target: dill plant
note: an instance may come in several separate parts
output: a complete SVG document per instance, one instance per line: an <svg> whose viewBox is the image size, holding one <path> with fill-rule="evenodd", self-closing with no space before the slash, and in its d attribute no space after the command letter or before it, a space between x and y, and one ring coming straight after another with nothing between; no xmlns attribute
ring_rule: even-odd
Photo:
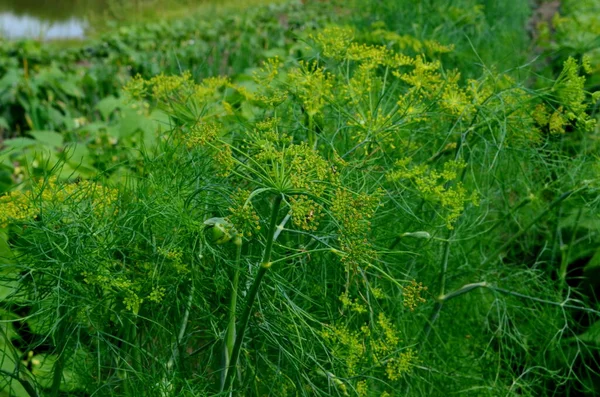
<svg viewBox="0 0 600 397"><path fill-rule="evenodd" d="M406 51L396 42L388 45L372 44L373 37L352 27L332 26L302 37L307 47L297 48L297 57L269 59L254 72L254 81L216 76L196 83L190 74L133 79L126 88L132 98L169 115L156 152L145 154L140 176L117 188L94 182L56 184L51 178L2 199L8 244L15 261L4 266L5 284L16 286L5 306L12 312L29 311L14 323L25 321L33 331L27 349L48 351L51 382L27 368L14 371L11 386L30 370L33 387L57 393L71 389L91 394L134 395L138 389L161 395L336 395L381 396L404 395L546 395L559 385L570 392L593 390L595 346L580 320L595 322L599 314L570 279L571 252L597 238L595 226L580 228L582 216L596 212L598 172L584 144L571 146L569 142L595 133L595 123L588 113L589 99L576 60L567 61L557 81L533 91L512 75L485 68L477 78L444 67L450 46L414 38ZM7 336L4 343L22 356L17 343ZM381 26L375 37L397 38ZM563 211L575 216L572 224L564 224Z"/></svg>
<svg viewBox="0 0 600 397"><path fill-rule="evenodd" d="M216 150L233 155L231 178L254 192L244 205L257 205L265 215L270 202L258 204L266 193L275 194L274 209L281 198L289 214L267 217L261 260L242 316L233 356L244 342L247 312L252 309L270 254L272 235L286 240L273 248L287 250L290 258L315 256L305 247L306 237L323 262L333 253L345 269L337 284L340 291L341 321L323 313L321 318L291 300L283 318L318 341L308 354L270 334L277 321L266 310L277 301L277 287L260 313L258 328L266 339L254 359L280 373L276 387L299 389L303 381L283 371L290 364L296 377L306 359L322 368L315 373L327 380L328 389L311 379L312 391L339 394L384 392L391 381L423 393L442 393L440 384L460 389L460 380L449 385L434 372L406 376L425 357L442 364L445 358L429 355L430 334L445 317L445 302L478 291L481 307L494 307L506 295L546 303L549 312L562 300L545 285L534 269L522 268L516 272L532 283L524 289L541 290L538 298L513 290L514 276L502 288L494 285L505 280L498 271L496 257L511 245L504 244L474 267L474 275L456 263L461 260L478 261L469 243L479 232L494 240L493 230L510 219L500 215L496 222L480 216L461 222L464 211L475 212L482 201L490 212L499 188L509 183L503 178L514 178L520 171L491 178L506 160L510 165L518 153L529 153L533 166L538 145L546 139L546 125L539 117L541 106L575 110L570 117L575 128L588 133L594 124L582 107L572 107L583 100L580 78L568 62L557 84L575 84L571 97L557 97L519 85L510 75L487 71L481 79L463 81L457 72L443 70L435 55L449 51L444 46L428 43L435 59L397 53L393 49L354 42L355 33L349 28L333 27L309 38L316 44L298 64L271 60L256 74L257 87L253 90L230 83L220 102L205 104L194 85L172 92L174 101L158 101L180 120L188 120L180 126L185 142L187 129L218 117L224 137L204 144L206 154ZM438 287L439 294L431 315L423 317L421 331L411 313L425 288L414 281L417 276ZM574 186L552 203L518 236L522 235L582 186ZM379 282L397 291L408 310L397 314L391 298L380 292ZM440 271L418 271L421 256L441 263ZM293 216L304 239L290 239L286 224ZM561 320L550 314L533 327L556 327ZM500 379L511 378L508 371L492 386L479 385L492 391L504 387ZM530 384L515 386L524 391L543 385L536 376ZM498 360L517 360L502 350L493 352ZM318 356L328 351L333 361L326 366ZM309 224L319 212L325 214L317 227ZM253 388L259 391L263 376L255 375ZM386 229L376 233L371 225L386 222ZM485 334L469 331L468 338L485 339ZM287 335L285 324L278 324L276 335ZM243 106L255 108L252 118L242 112ZM396 323L389 323L386 311L395 312ZM404 215L391 224L387 220L394 213ZM269 353L278 352L277 364L269 361ZM517 351L524 345L502 340ZM391 267L403 258L412 265ZM531 201L531 186L522 206ZM281 269L292 280L294 271ZM456 290L447 289L450 282L459 286ZM584 306L573 305L572 309L586 311ZM406 339L400 345L399 328ZM551 138L562 131L550 129ZM162 82L149 80L149 88ZM376 303L376 294L386 303ZM490 321L492 314L481 314ZM279 231L273 228L281 220ZM326 288L335 289L335 281ZM300 290L296 294L312 296Z"/></svg>

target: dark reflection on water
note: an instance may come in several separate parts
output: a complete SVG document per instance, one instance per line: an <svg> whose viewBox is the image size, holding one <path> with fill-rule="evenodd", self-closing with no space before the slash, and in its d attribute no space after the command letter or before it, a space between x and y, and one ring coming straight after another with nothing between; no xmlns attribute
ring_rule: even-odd
<svg viewBox="0 0 600 397"><path fill-rule="evenodd" d="M93 13L101 13L105 5L105 0L0 0L0 36L11 38L25 38L23 37L46 39L69 38L83 38L88 24L88 17Z"/></svg>

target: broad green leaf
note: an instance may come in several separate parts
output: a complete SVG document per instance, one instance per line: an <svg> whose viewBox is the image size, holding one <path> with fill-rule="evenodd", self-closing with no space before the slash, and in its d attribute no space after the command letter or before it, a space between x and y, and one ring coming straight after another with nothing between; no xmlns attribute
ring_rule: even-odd
<svg viewBox="0 0 600 397"><path fill-rule="evenodd" d="M12 340L19 339L19 335L15 329L12 321L18 320L20 318L14 314L0 309L0 329L2 329L2 333L0 335L0 348L10 344Z"/></svg>
<svg viewBox="0 0 600 397"><path fill-rule="evenodd" d="M36 304L32 306L32 313L26 322L32 333L40 335L47 335L52 332L52 330L56 322L56 300L54 296L50 294L47 298L37 302Z"/></svg>
<svg viewBox="0 0 600 397"><path fill-rule="evenodd" d="M83 92L78 86L75 82L68 80L60 82L60 87L64 93L71 96L79 98L84 97Z"/></svg>
<svg viewBox="0 0 600 397"><path fill-rule="evenodd" d="M123 104L121 99L111 95L101 100L96 104L96 108L102 116L104 120L108 120L110 116L116 109L120 108Z"/></svg>
<svg viewBox="0 0 600 397"><path fill-rule="evenodd" d="M9 245L7 241L7 237L6 233L1 232L3 233L0 233L0 264L5 264L9 263L12 264L14 259L14 256Z"/></svg>
<svg viewBox="0 0 600 397"><path fill-rule="evenodd" d="M147 122L147 121L143 116L139 114L133 109L122 110L122 117L120 121L120 134L119 134L121 138L126 138L132 135L136 132L143 128L143 124Z"/></svg>
<svg viewBox="0 0 600 397"><path fill-rule="evenodd" d="M66 162L75 168L81 165L88 167L92 167L91 158L88 148L82 144L66 144L64 151Z"/></svg>
<svg viewBox="0 0 600 397"><path fill-rule="evenodd" d="M589 327L585 332L576 338L587 343L593 344L600 347L600 321L597 321Z"/></svg>
<svg viewBox="0 0 600 397"><path fill-rule="evenodd" d="M39 354L32 357L30 361L31 363L31 371L34 376L37 383L43 388L47 388L51 387L53 380L53 368L56 363L57 359L57 355L47 354Z"/></svg>
<svg viewBox="0 0 600 397"><path fill-rule="evenodd" d="M30 397L19 381L1 373L0 376L0 383L4 388L0 392L0 396L21 397ZM0 347L0 369L5 373L13 374L16 366L15 356L21 353L5 345L4 347Z"/></svg>
<svg viewBox="0 0 600 397"><path fill-rule="evenodd" d="M43 388L47 388L51 387L53 380L54 367L58 359L58 356L53 354L39 354L31 357L31 371L37 381ZM66 361L62 374L60 390L64 392L74 391L82 388L83 386L81 381L71 368L72 368L75 360L80 362L87 359L85 354L80 348L72 357L66 357Z"/></svg>
<svg viewBox="0 0 600 397"><path fill-rule="evenodd" d="M22 76L22 71L13 69L9 69L6 73L0 80L0 91L1 91L10 87L16 84L21 80Z"/></svg>
<svg viewBox="0 0 600 397"><path fill-rule="evenodd" d="M49 146L54 147L62 147L64 139L62 135L56 132L52 131L29 131L29 135L33 136L37 141Z"/></svg>
<svg viewBox="0 0 600 397"><path fill-rule="evenodd" d="M6 148L15 149L19 150L25 148L30 147L39 143L35 140L30 138L21 137L17 137L19 138L14 138L6 140L3 143Z"/></svg>
<svg viewBox="0 0 600 397"><path fill-rule="evenodd" d="M69 124L73 123L71 118L66 115L65 115L58 110L51 107L50 106L47 110L48 119L53 123L55 128L57 127L55 126L67 125L67 128L70 128Z"/></svg>

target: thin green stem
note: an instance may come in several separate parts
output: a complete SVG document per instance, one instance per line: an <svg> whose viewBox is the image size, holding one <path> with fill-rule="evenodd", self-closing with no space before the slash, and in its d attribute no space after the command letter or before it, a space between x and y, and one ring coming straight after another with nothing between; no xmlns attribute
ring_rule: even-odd
<svg viewBox="0 0 600 397"><path fill-rule="evenodd" d="M294 254L288 255L280 259L272 261L271 263L272 265L277 263L286 261L294 258L308 255L312 253L321 252L332 252L332 248L318 248L320 249L308 250L304 251Z"/></svg>
<svg viewBox="0 0 600 397"><path fill-rule="evenodd" d="M494 292L512 296L523 299L543 304L591 313L599 315L600 311L583 306L574 305L566 303L568 300L561 302L552 301L528 295L494 286L484 281L480 282L463 285L463 286L438 298L438 303L445 303L452 299L468 293L476 289L483 288L489 289L489 290Z"/></svg>
<svg viewBox="0 0 600 397"><path fill-rule="evenodd" d="M167 370L170 371L173 369L175 362L180 355L179 351L182 341L184 337L188 322L193 299L195 288L192 283L186 304L184 315L182 319L178 336L176 341L173 345L171 358L169 360L167 364Z"/></svg>
<svg viewBox="0 0 600 397"><path fill-rule="evenodd" d="M560 290L561 294L563 290L567 285L567 276L570 256L572 248L575 243L576 233L572 232L570 241L566 247L560 247L561 257L561 263L559 271ZM583 211L583 207L580 207L575 222L573 229L577 230Z"/></svg>
<svg viewBox="0 0 600 397"><path fill-rule="evenodd" d="M478 283L466 284L460 288L449 293L438 297L438 301L445 303L446 302L454 298L469 292L475 289L480 288L485 288L490 286L485 282L480 282Z"/></svg>
<svg viewBox="0 0 600 397"><path fill-rule="evenodd" d="M484 260L481 264L482 268L489 263L494 260L505 250L518 239L524 235L529 229L535 225L551 211L555 207L561 203L573 194L575 190L570 191L566 192L561 195L548 205L546 209L539 214L528 224L518 232L516 233L510 238L500 247Z"/></svg>
<svg viewBox="0 0 600 397"><path fill-rule="evenodd" d="M427 340L434 324L437 320L443 307L444 301L440 298L444 296L446 287L448 265L450 250L450 243L455 230L453 229L448 232L448 238L444 241L444 245L439 278L439 291L438 298L428 322L423 331L423 341Z"/></svg>
<svg viewBox="0 0 600 397"><path fill-rule="evenodd" d="M247 296L246 304L239 322L239 326L232 352L230 363L226 376L224 384L224 389L228 391L232 390L234 380L242 344L252 308L258 292L261 283L264 276L271 266L271 257L274 238L277 226L277 218L282 202L282 197L280 194L275 197L272 208L269 228L267 232L267 239L261 263L256 276Z"/></svg>
<svg viewBox="0 0 600 397"><path fill-rule="evenodd" d="M313 116L309 114L308 119L308 133L309 147L313 149L313 151L316 147L317 141L316 132L314 128L314 123Z"/></svg>

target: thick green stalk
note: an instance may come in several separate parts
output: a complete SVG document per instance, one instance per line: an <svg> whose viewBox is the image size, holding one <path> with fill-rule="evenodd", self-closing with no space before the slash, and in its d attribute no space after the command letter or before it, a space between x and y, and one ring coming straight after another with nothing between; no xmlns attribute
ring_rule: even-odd
<svg viewBox="0 0 600 397"><path fill-rule="evenodd" d="M229 313L229 318L226 336L224 358L225 361L224 366L225 370L221 387L223 390L225 379L227 375L235 342L236 334L236 317L239 281L240 266L241 262L242 238L237 236L234 241L236 248L236 257L234 266L235 266L232 283L232 289Z"/></svg>
<svg viewBox="0 0 600 397"><path fill-rule="evenodd" d="M66 313L63 305L60 305L59 310L59 316L58 333L57 331L58 337L56 343L58 349L57 352L57 359L53 368L53 380L51 385L50 394L52 396L58 396L60 392L60 387L63 376L64 360L65 362L66 338L65 319Z"/></svg>
<svg viewBox="0 0 600 397"><path fill-rule="evenodd" d="M142 373L141 366L141 359L139 345L139 339L137 321L137 313L136 313L133 321L129 324L128 328L127 337L128 344L127 349L128 355L131 362L130 366L135 370L135 374L138 375ZM127 395L135 395L135 392L131 388L130 378L128 375L125 383L127 391Z"/></svg>
<svg viewBox="0 0 600 397"><path fill-rule="evenodd" d="M264 276L271 266L271 256L273 243L277 225L277 216L281 207L282 195L277 195L273 203L269 229L267 232L267 240L260 267L248 294L245 307L239 322L239 326L232 352L230 363L226 376L224 384L226 390L231 391L235 377L236 369L241 349L242 344L252 308L258 292L261 283Z"/></svg>

